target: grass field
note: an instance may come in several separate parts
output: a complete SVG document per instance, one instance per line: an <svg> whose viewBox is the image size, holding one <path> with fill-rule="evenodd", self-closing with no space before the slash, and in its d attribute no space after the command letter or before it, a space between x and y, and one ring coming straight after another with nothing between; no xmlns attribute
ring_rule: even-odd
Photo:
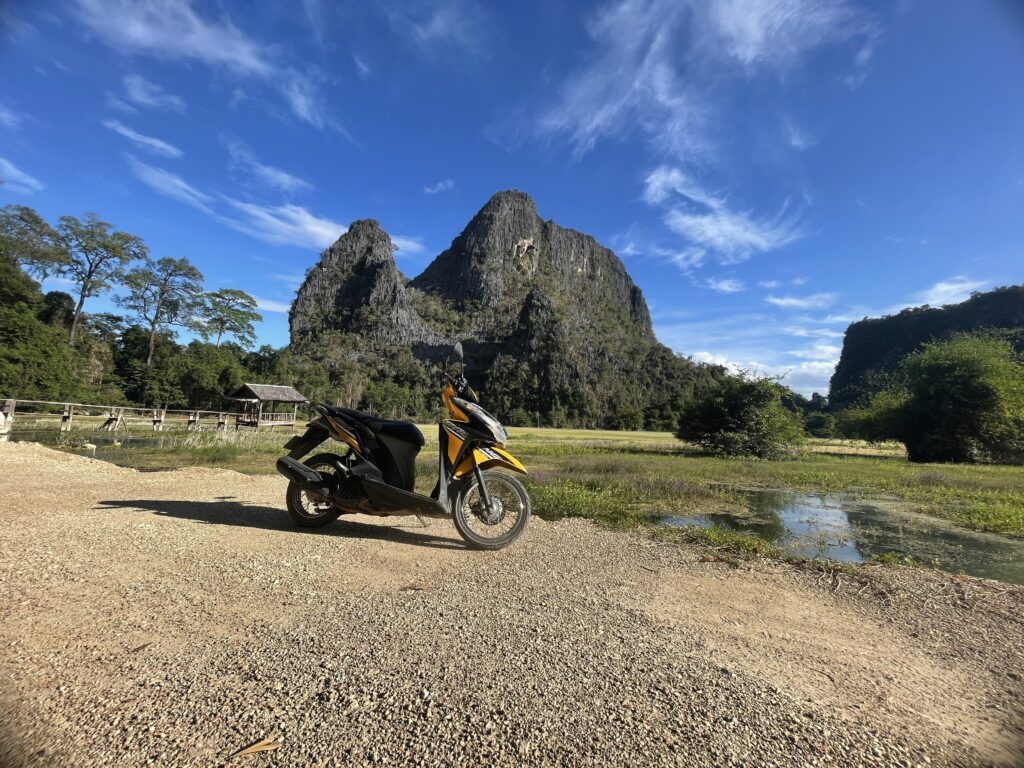
<svg viewBox="0 0 1024 768"><path fill-rule="evenodd" d="M780 462L717 458L702 455L677 441L669 433L511 428L509 449L531 470L528 482L537 514L548 518L585 517L613 527L634 527L651 523L659 515L690 515L742 504L742 489L789 489L822 494L841 492L851 496L900 501L913 511L944 518L971 529L1024 538L1024 467L947 465L916 465L907 462L899 445L873 446L852 441L812 440L799 460ZM270 473L290 432L230 432L222 433L164 434L164 445L101 449L101 457L144 470L171 469L191 464L224 467L247 473ZM428 492L436 478L437 425L423 425L427 444L418 461L418 491Z"/></svg>

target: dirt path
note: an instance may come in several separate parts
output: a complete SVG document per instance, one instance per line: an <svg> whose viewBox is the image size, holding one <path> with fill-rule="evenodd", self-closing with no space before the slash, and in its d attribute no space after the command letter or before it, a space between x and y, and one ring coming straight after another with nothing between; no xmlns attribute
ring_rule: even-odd
<svg viewBox="0 0 1024 768"><path fill-rule="evenodd" d="M875 570L870 578L833 577L763 560L734 569L701 550L653 543L641 536L604 532L582 521L533 522L525 540L503 553L467 552L449 524L360 519L311 533L294 530L283 510L283 480L208 469L146 474L25 444L0 445L0 724L0 766L383 765L1024 765L1024 589L930 572ZM279 750L227 760L230 753L262 737L280 737Z"/></svg>

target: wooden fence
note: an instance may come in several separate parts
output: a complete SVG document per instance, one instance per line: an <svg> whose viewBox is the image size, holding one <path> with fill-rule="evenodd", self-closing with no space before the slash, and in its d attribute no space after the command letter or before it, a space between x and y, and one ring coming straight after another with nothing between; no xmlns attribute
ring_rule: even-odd
<svg viewBox="0 0 1024 768"><path fill-rule="evenodd" d="M253 422L246 414L230 411L192 410L176 410L164 408L143 408L124 406L110 406L63 402L13 399L5 399L0 414L0 442L8 441L16 420L20 427L26 424L40 428L52 428L56 421L59 432L68 432L73 429L94 429L105 432L129 431L133 428L158 431L176 427L191 431L207 428L226 431L231 423L237 430L240 426L255 427L295 426L296 412L262 414L258 422Z"/></svg>

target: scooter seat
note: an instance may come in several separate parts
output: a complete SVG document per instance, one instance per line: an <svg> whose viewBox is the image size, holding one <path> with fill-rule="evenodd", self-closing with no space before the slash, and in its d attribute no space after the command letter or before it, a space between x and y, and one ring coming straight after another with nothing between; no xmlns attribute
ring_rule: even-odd
<svg viewBox="0 0 1024 768"><path fill-rule="evenodd" d="M407 421L383 419L370 414L353 409L338 407L332 407L329 411L363 426L374 433L422 447L425 442L424 436L415 425Z"/></svg>

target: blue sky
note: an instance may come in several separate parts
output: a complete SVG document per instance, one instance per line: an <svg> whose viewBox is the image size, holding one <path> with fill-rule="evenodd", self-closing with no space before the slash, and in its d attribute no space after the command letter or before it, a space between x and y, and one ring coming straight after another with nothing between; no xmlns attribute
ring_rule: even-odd
<svg viewBox="0 0 1024 768"><path fill-rule="evenodd" d="M799 392L825 391L848 322L912 305L953 303L978 290L1024 281L1024 14L1013 0L864 3L851 0L615 0L608 2L477 3L472 0L258 3L174 0L81 0L3 4L0 112L0 203L30 204L48 218L91 211L146 240L154 256L188 257L205 273L208 290L236 286L258 297L264 313L260 342L287 343L287 307L304 272L354 218L378 218L399 245L398 264L410 276L418 274L496 190L516 187L531 193L542 216L589 233L618 253L646 295L659 339L682 354L781 375ZM97 298L86 309L108 310L110 298Z"/></svg>

